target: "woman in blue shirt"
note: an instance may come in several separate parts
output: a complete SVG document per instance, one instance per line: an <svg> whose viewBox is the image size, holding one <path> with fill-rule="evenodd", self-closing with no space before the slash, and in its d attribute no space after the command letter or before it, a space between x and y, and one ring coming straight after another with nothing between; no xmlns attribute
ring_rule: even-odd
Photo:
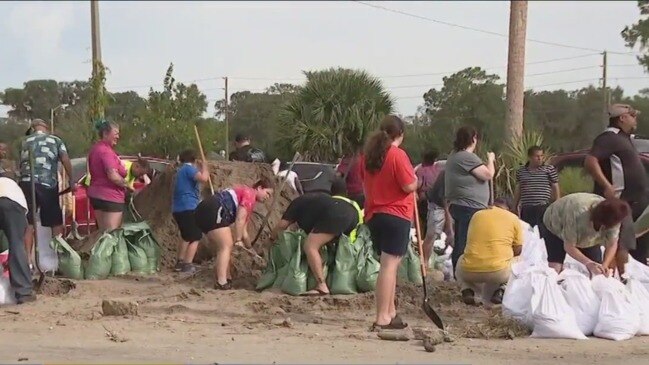
<svg viewBox="0 0 649 365"><path fill-rule="evenodd" d="M182 240L178 246L178 259L174 270L190 273L196 272L192 262L197 250L198 242L202 237L202 233L195 223L194 212L200 201L200 193L199 184L207 182L209 177L208 164L202 161L196 161L196 156L194 150L184 150L179 157L182 166L177 172L174 187L172 209L173 216L179 229Z"/></svg>

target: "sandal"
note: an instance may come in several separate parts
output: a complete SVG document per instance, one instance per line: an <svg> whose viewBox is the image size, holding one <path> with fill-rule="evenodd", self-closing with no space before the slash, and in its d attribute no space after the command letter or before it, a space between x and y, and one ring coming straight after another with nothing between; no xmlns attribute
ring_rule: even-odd
<svg viewBox="0 0 649 365"><path fill-rule="evenodd" d="M408 327L408 324L401 318L399 314L396 314L394 318L391 320L390 325L392 325L396 327L399 326L401 326L400 330L401 329Z"/></svg>
<svg viewBox="0 0 649 365"><path fill-rule="evenodd" d="M391 322L392 323L390 323L386 325L380 325L376 323L373 323L370 329L370 332L379 332L383 330L401 330L405 328L404 324L399 324Z"/></svg>
<svg viewBox="0 0 649 365"><path fill-rule="evenodd" d="M326 292L320 289L315 289L302 294L300 295L303 296L307 296L311 297L326 296L331 294L328 292Z"/></svg>
<svg viewBox="0 0 649 365"><path fill-rule="evenodd" d="M230 290L232 289L232 285L231 282L227 282L227 283L222 285L217 282L216 281L214 288L214 289L219 290Z"/></svg>

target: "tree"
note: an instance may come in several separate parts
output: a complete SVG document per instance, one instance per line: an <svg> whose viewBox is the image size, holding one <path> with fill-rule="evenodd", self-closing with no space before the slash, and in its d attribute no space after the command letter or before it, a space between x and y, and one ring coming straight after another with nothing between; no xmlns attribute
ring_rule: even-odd
<svg viewBox="0 0 649 365"><path fill-rule="evenodd" d="M307 158L320 161L334 161L343 155L354 151L356 147L361 145L369 134L377 128L382 118L393 111L393 100L383 86L380 80L363 71L338 68L305 73L308 82L283 106L280 117L280 127L282 132L277 141L278 147L287 156L298 150Z"/></svg>
<svg viewBox="0 0 649 365"><path fill-rule="evenodd" d="M649 0L640 0L636 2L640 12L641 19L637 22L630 26L627 26L622 30L621 35L625 42L627 47L632 49L637 45L639 45L639 49L643 54L637 57L640 64L649 72Z"/></svg>
<svg viewBox="0 0 649 365"><path fill-rule="evenodd" d="M504 132L504 125L506 106L504 98L504 85L499 83L499 77L494 74L488 74L479 67L471 67L462 70L450 76L443 78L443 86L440 90L430 89L424 96L424 105L426 113L430 121L429 127L434 131L434 143L441 152L447 152L451 149L455 131L462 125L469 125L474 127L479 131L482 140L490 141L494 147L502 146L502 136Z"/></svg>

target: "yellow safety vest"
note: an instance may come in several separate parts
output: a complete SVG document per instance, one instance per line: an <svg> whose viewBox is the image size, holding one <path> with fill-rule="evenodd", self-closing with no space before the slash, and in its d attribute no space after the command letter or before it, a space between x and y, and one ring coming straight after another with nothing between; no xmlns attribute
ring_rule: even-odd
<svg viewBox="0 0 649 365"><path fill-rule="evenodd" d="M357 230L359 226L363 223L363 217L364 213L356 202L345 197L336 195L338 196L333 196L334 199L339 199L344 201L352 205L356 210L358 214L358 222L355 228L351 231L349 236L352 243L354 243L357 237Z"/></svg>
<svg viewBox="0 0 649 365"><path fill-rule="evenodd" d="M134 182L136 181L136 177L133 175L131 167L133 162L127 160L123 160L121 161L125 168L127 172L127 174L125 178L125 180L129 187L133 188L134 186ZM84 180L84 185L88 186L90 185L91 177L88 165L87 166L87 172L86 177Z"/></svg>

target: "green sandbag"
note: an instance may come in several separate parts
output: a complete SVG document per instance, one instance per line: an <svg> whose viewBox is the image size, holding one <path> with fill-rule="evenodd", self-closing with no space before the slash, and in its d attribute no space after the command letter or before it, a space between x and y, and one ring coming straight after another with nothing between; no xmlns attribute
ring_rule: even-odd
<svg viewBox="0 0 649 365"><path fill-rule="evenodd" d="M289 269L289 264L293 255L294 255L306 235L303 231L294 232L286 231L280 235L276 244L275 243L276 250L276 254L273 258L277 274L272 287L281 289L283 283L287 276Z"/></svg>
<svg viewBox="0 0 649 365"><path fill-rule="evenodd" d="M269 254L269 258L265 269L256 286L256 290L261 291L273 286L277 278L278 273L277 272L276 262L280 261L281 252L277 244L276 244L271 247Z"/></svg>
<svg viewBox="0 0 649 365"><path fill-rule="evenodd" d="M112 233L117 239L117 243L114 249L112 256L111 275L119 276L120 275L124 275L131 271L131 268L129 260L127 244L123 234L123 230L119 229L112 232Z"/></svg>
<svg viewBox="0 0 649 365"><path fill-rule="evenodd" d="M111 233L104 233L98 240L92 248L90 258L85 269L85 278L91 280L103 279L107 278L111 271L112 261L112 255L119 239Z"/></svg>
<svg viewBox="0 0 649 365"><path fill-rule="evenodd" d="M352 244L348 236L342 235L339 241L335 255L335 263L331 275L331 279L330 290L332 294L353 294L358 293L357 283L356 282L358 273L359 245L357 244Z"/></svg>
<svg viewBox="0 0 649 365"><path fill-rule="evenodd" d="M130 263L131 271L138 274L148 274L149 266L147 256L143 248L138 246L130 241L126 241L129 263Z"/></svg>
<svg viewBox="0 0 649 365"><path fill-rule="evenodd" d="M329 275L329 269L331 262L331 255L329 255L329 251L327 246L323 246L320 250L320 255L322 260L323 266L323 274L326 282L329 287L331 283L329 279L330 279L331 275ZM317 285L317 281L313 273L308 266L308 261L304 253L302 258L307 264L308 275L307 276L307 290L313 290Z"/></svg>
<svg viewBox="0 0 649 365"><path fill-rule="evenodd" d="M57 236L51 241L50 246L58 253L58 270L66 278L77 280L82 280L84 277L82 262L80 255L73 249L69 245L61 236Z"/></svg>
<svg viewBox="0 0 649 365"><path fill-rule="evenodd" d="M141 237L139 239L137 245L143 249L146 255L148 267L147 272L148 274L152 274L156 273L159 269L160 256L161 256L159 245L153 236L150 230L148 230L143 232Z"/></svg>
<svg viewBox="0 0 649 365"><path fill-rule="evenodd" d="M147 266L143 269L139 266L143 261L137 256L140 255L129 248L129 261L131 261L131 265L133 268L133 263L131 260L131 254L135 255L136 266L138 266L138 270L132 269L139 273L148 274L152 274L158 271L161 252L158 244L153 236L149 225L145 222L141 222L137 223L130 223L122 226L123 233L126 241L132 245L139 247L143 250L146 256L146 260Z"/></svg>
<svg viewBox="0 0 649 365"><path fill-rule="evenodd" d="M371 240L364 240L358 256L358 273L356 279L356 284L359 292L371 292L375 290L380 266L379 258L375 254ZM361 243L357 238L355 245Z"/></svg>
<svg viewBox="0 0 649 365"><path fill-rule="evenodd" d="M419 257L415 252L411 245L408 245L408 250L406 256L403 261L407 261L408 281L417 285L421 285L423 282L421 274L421 261Z"/></svg>
<svg viewBox="0 0 649 365"><path fill-rule="evenodd" d="M300 241L296 250L289 263L285 279L282 281L281 289L284 293L295 296L302 294L307 291L307 278L308 264L306 260L302 260L302 244Z"/></svg>

